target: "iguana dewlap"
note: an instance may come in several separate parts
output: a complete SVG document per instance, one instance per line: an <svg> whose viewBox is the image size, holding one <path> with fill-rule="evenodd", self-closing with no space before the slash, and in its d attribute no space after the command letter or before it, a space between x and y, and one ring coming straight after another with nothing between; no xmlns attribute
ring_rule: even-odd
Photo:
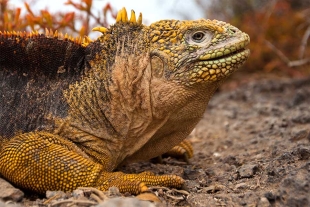
<svg viewBox="0 0 310 207"><path fill-rule="evenodd" d="M139 193L147 190L146 185L159 185L171 187L180 187L184 182L182 178L174 175L154 175L150 173L128 174L113 171L119 164L149 159L161 155L182 142L189 134L203 115L209 100L223 79L228 76L243 64L249 56L249 50L245 48L249 41L249 36L227 23L219 21L202 19L194 21L162 20L147 26L143 25L141 13L137 21L133 10L128 21L125 8L119 12L115 24L107 28L99 27L94 29L102 32L102 36L92 42L88 40L82 42L78 39L69 38L50 31L45 34L6 32L0 33L0 172L2 176L17 186L40 193L50 190L70 191L80 186L91 186L105 191L112 186L116 186L123 192Z"/></svg>

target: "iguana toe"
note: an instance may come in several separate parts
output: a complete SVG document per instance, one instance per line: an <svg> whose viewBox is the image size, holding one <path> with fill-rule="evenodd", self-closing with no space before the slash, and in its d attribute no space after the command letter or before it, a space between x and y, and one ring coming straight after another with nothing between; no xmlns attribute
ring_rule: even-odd
<svg viewBox="0 0 310 207"><path fill-rule="evenodd" d="M182 159L188 163L190 162L189 160L192 156L193 158L193 148L191 142L187 140L183 140L183 141L176 146L175 146L170 150L166 153L165 152L164 156L168 156L177 158L181 158Z"/></svg>

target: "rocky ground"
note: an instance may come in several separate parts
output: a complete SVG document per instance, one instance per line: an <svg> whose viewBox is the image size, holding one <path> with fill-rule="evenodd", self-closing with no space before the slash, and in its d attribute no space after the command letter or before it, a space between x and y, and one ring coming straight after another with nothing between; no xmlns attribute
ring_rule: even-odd
<svg viewBox="0 0 310 207"><path fill-rule="evenodd" d="M141 196L137 199L132 198L128 195L120 195L115 188L103 193L92 189L75 191L72 195L59 192L48 192L48 198L38 198L28 195L24 196L22 201L17 202L18 205L37 206L67 206L71 205L86 206L96 205L101 199L106 202L99 202L101 206L213 206L255 206L259 207L276 206L310 206L310 90L310 79L276 79L262 80L239 86L236 90L230 91L225 90L215 94L209 105L204 117L190 136L195 152L190 164L170 158L164 159L162 164L155 164L147 162L132 164L123 168L125 172L135 173L148 170L158 174L177 174L186 179L186 185L184 190L179 190L164 188L152 188L152 192L159 198L158 202L153 203L141 201L149 196ZM0 192L7 192L6 183L0 183ZM6 204L0 203L0 207Z"/></svg>

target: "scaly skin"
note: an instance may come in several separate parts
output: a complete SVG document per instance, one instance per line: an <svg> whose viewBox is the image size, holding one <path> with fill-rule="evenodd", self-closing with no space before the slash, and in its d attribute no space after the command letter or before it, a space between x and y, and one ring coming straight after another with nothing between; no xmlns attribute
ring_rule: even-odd
<svg viewBox="0 0 310 207"><path fill-rule="evenodd" d="M128 21L126 9L122 9L118 14L116 24L108 28L99 27L93 29L103 33L94 43L87 38L83 41L66 37L47 31L46 35L9 32L0 33L0 50L3 55L0 59L0 105L0 136L1 140L0 151L0 172L3 177L20 187L40 193L50 190L58 190L71 191L80 186L91 186L105 191L112 186L118 186L121 192L128 192L136 194L146 191L148 185L159 185L180 188L184 182L182 178L174 175L155 175L147 172L139 174L127 174L112 171L118 166L125 163L149 159L170 151L170 155L181 152L192 156L191 146L184 140L193 129L202 116L209 100L223 79L229 75L244 63L249 55L249 50L244 48L249 42L249 36L225 22L207 20L187 21L169 20L159 21L148 26L142 25L142 15L137 20L133 11Z"/></svg>

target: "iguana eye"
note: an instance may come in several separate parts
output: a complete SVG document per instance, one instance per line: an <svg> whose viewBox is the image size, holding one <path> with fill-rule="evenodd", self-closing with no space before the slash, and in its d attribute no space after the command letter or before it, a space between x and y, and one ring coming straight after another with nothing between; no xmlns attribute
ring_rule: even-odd
<svg viewBox="0 0 310 207"><path fill-rule="evenodd" d="M211 40L213 35L208 31L198 30L200 31L193 31L188 33L187 36L187 42L191 44L199 44L199 45L203 44L203 45L207 43L207 42Z"/></svg>
<svg viewBox="0 0 310 207"><path fill-rule="evenodd" d="M206 34L200 31L196 32L192 35L193 42L194 41L198 43L202 42L204 39L205 35Z"/></svg>

